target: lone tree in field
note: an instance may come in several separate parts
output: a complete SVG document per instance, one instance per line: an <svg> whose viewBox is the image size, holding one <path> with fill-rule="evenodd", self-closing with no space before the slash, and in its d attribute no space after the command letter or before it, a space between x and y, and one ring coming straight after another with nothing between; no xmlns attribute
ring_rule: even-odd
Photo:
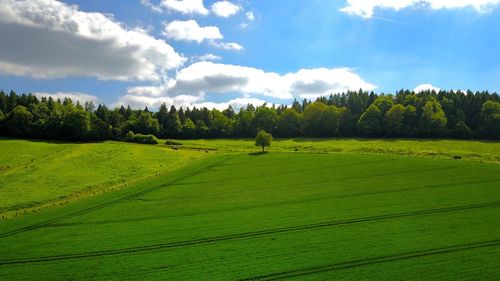
<svg viewBox="0 0 500 281"><path fill-rule="evenodd" d="M264 152L266 146L271 146L272 139L272 135L264 130L260 130L257 134L255 141L255 145L258 146L262 147L262 152Z"/></svg>

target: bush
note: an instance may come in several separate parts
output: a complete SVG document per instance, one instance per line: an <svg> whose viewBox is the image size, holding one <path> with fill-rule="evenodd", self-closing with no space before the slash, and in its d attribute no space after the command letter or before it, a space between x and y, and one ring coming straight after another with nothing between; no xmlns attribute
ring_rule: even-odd
<svg viewBox="0 0 500 281"><path fill-rule="evenodd" d="M129 131L126 136L125 141L130 142L142 144L158 144L159 142L157 138L153 135L149 134L147 135L139 134L135 134L131 131Z"/></svg>
<svg viewBox="0 0 500 281"><path fill-rule="evenodd" d="M166 140L165 145L182 145L182 143L177 141L171 140Z"/></svg>
<svg viewBox="0 0 500 281"><path fill-rule="evenodd" d="M135 134L134 137L134 141L135 143L148 144L158 144L159 142L157 138L153 135L149 134L147 135L139 134Z"/></svg>
<svg viewBox="0 0 500 281"><path fill-rule="evenodd" d="M134 137L134 133L131 131L130 131L126 134L125 141L129 142L133 142Z"/></svg>

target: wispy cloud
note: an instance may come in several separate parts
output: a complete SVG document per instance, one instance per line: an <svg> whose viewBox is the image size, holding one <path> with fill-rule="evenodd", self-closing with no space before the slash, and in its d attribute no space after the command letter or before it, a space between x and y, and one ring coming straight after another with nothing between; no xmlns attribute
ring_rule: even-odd
<svg viewBox="0 0 500 281"><path fill-rule="evenodd" d="M363 0L347 0L346 6L340 9L341 12L366 18L373 18L376 9L392 9L397 11L411 7L422 7L436 10L445 9L459 9L469 7L474 9L479 12L487 11L491 7L500 3L500 0L369 0L371 1Z"/></svg>

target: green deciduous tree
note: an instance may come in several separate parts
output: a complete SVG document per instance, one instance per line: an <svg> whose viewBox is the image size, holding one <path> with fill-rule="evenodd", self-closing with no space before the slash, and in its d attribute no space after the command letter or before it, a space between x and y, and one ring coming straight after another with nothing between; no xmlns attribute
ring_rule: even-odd
<svg viewBox="0 0 500 281"><path fill-rule="evenodd" d="M315 102L308 105L305 109L303 115L303 130L307 135L314 136L321 136L325 130L322 125L323 117L323 113L327 106L320 102Z"/></svg>
<svg viewBox="0 0 500 281"><path fill-rule="evenodd" d="M388 135L393 136L401 136L405 134L405 127L404 118L405 120L406 107L400 104L397 104L393 106L386 112L384 121L385 129Z"/></svg>
<svg viewBox="0 0 500 281"><path fill-rule="evenodd" d="M275 130L277 118L277 114L275 109L267 107L264 103L264 105L259 107L256 109L252 123L253 128L257 131L264 130L268 132L274 132Z"/></svg>
<svg viewBox="0 0 500 281"><path fill-rule="evenodd" d="M500 136L500 102L488 101L483 104L481 112L482 117L484 121L485 127L486 130L493 136Z"/></svg>
<svg viewBox="0 0 500 281"><path fill-rule="evenodd" d="M90 128L90 118L88 112L82 109L69 104L64 107L63 113L62 120L60 124L60 129L64 134L64 138L82 140L87 138Z"/></svg>
<svg viewBox="0 0 500 281"><path fill-rule="evenodd" d="M302 120L302 116L293 108L288 108L278 117L277 124L277 132L280 137L296 137L300 135L300 129Z"/></svg>
<svg viewBox="0 0 500 281"><path fill-rule="evenodd" d="M212 119L213 117L212 125L210 129L210 133L212 137L227 137L231 135L233 130L233 123L228 117L218 110L214 109L213 111L212 109Z"/></svg>
<svg viewBox="0 0 500 281"><path fill-rule="evenodd" d="M12 135L17 136L31 136L32 130L33 115L26 107L19 105L14 108L8 115L5 119L5 125L7 129Z"/></svg>
<svg viewBox="0 0 500 281"><path fill-rule="evenodd" d="M420 118L420 129L424 135L435 136L445 133L445 127L446 129L447 119L444 112L441 108L440 103L435 99L426 102L423 108L421 117Z"/></svg>
<svg viewBox="0 0 500 281"><path fill-rule="evenodd" d="M203 138L208 136L209 134L209 128L205 123L203 120L199 119L200 120L196 120L195 124L196 130L196 135L199 137Z"/></svg>
<svg viewBox="0 0 500 281"><path fill-rule="evenodd" d="M410 136L414 137L443 136L458 138L470 138L477 137L499 139L500 135L500 115L499 111L500 97L497 93L463 91L427 91L416 93L409 90L400 90L394 95L379 95L360 90L320 97L314 103L308 100L294 101L291 107L284 105L255 107L250 104L241 108L237 114L232 107L222 110L203 108L182 108L178 110L172 105L169 110L164 103L156 114L148 109L131 109L129 105L109 110L105 105L94 105L89 102L84 107L68 98L62 100L44 97L39 100L36 96L29 94L18 95L12 91L8 94L0 90L0 111L5 116L0 128L0 134L7 136L26 137L38 137L50 139L89 140L122 139L129 130L141 134L154 134L160 136L174 138L180 137L193 138L218 137L253 137L260 128L283 137L312 136L322 137L329 136Z"/></svg>
<svg viewBox="0 0 500 281"><path fill-rule="evenodd" d="M188 117L188 119L187 117L183 126L183 136L187 138L194 138L196 135L196 126L192 120Z"/></svg>
<svg viewBox="0 0 500 281"><path fill-rule="evenodd" d="M392 95L382 95L378 97L377 97L373 103L373 105L377 106L380 110L382 115L385 115L386 112L393 107L394 104L393 97Z"/></svg>
<svg viewBox="0 0 500 281"><path fill-rule="evenodd" d="M339 109L340 118L339 133L340 135L345 136L352 136L355 134L357 123L357 121L355 117L348 108L344 106Z"/></svg>
<svg viewBox="0 0 500 281"><path fill-rule="evenodd" d="M321 120L321 125L323 128L322 136L326 136L330 136L329 137L337 135L339 129L340 123L340 112L338 108L334 106L331 105L324 108Z"/></svg>
<svg viewBox="0 0 500 281"><path fill-rule="evenodd" d="M357 127L358 131L361 135L368 136L377 136L381 135L382 131L382 114L379 108L372 104L367 109L360 117Z"/></svg>
<svg viewBox="0 0 500 281"><path fill-rule="evenodd" d="M253 112L252 108L247 107L246 109L241 108L239 112L236 116L236 126L235 130L238 137L251 137L255 134L254 129L252 125L253 113Z"/></svg>
<svg viewBox="0 0 500 281"><path fill-rule="evenodd" d="M263 130L260 130L257 134L256 136L255 143L256 146L260 146L262 148L262 152L266 151L265 150L265 147L270 147L271 145L272 139L273 139L271 134Z"/></svg>

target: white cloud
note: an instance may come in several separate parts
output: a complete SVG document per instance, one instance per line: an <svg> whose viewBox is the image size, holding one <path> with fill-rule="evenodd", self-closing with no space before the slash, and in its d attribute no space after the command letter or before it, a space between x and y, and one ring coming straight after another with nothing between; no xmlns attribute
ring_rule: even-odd
<svg viewBox="0 0 500 281"><path fill-rule="evenodd" d="M112 107L121 106L125 106L129 105L133 108L143 108L147 106L149 108L158 108L161 104L165 103L167 105L174 105L177 107L185 107L189 106L192 107L193 105L203 101L203 96L187 95L181 95L173 97L163 96L159 97L145 96L129 94L121 97Z"/></svg>
<svg viewBox="0 0 500 281"><path fill-rule="evenodd" d="M284 77L290 85L290 90L294 96L298 96L302 98L312 99L323 95L327 95L333 93L339 93L346 92L349 90L357 90L361 89L369 91L376 89L375 85L366 82L357 74L348 68L336 68L332 69L324 68L317 68L313 69L301 69L296 73L288 74Z"/></svg>
<svg viewBox="0 0 500 281"><path fill-rule="evenodd" d="M172 11L179 12L183 14L195 14L206 15L210 12L204 7L203 0L162 0L161 4L160 2L160 7L164 8L164 9Z"/></svg>
<svg viewBox="0 0 500 281"><path fill-rule="evenodd" d="M319 96L334 93L346 92L348 90L374 90L376 86L365 81L350 69L346 68L329 68L302 69L294 73L289 73L284 75L255 68L202 61L191 65L178 71L175 78L167 79L165 83L152 86L142 86L129 88L126 96L121 97L116 105L130 105L137 108L142 107L156 108L163 103L170 105L188 107L202 107L223 109L230 105L237 109L250 103L257 106L266 102L265 97L286 101L290 101L294 98L306 98L313 99ZM205 100L206 94L217 94L221 95L228 94L234 95L236 93L241 94L242 97L219 103L210 102Z"/></svg>
<svg viewBox="0 0 500 281"><path fill-rule="evenodd" d="M241 9L239 6L232 3L228 1L219 1L215 3L211 6L211 8L212 12L217 16L226 18L231 16L239 12Z"/></svg>
<svg viewBox="0 0 500 281"><path fill-rule="evenodd" d="M184 21L176 20L169 23L164 23L164 31L163 33L165 36L174 40L183 41L194 41L200 43L203 41L208 40L208 41L213 40L222 39L223 37L218 27L212 26L200 27L195 20L190 20Z"/></svg>
<svg viewBox="0 0 500 281"><path fill-rule="evenodd" d="M218 27L212 26L200 27L198 23L194 20L190 20L184 21L176 20L169 23L164 23L164 28L163 35L171 39L179 41L188 41L200 43L204 41L208 41L210 45L223 50L229 50L240 51L244 49L240 44L232 42L228 43L219 41L224 38Z"/></svg>
<svg viewBox="0 0 500 281"><path fill-rule="evenodd" d="M150 0L140 0L140 3L144 6L150 8L153 12L160 13L163 11L162 8L153 4L152 4Z"/></svg>
<svg viewBox="0 0 500 281"><path fill-rule="evenodd" d="M254 13L250 11L249 11L245 13L245 15L246 21L241 23L239 26L242 29L244 29L248 27L252 24L253 21L255 21L256 17Z"/></svg>
<svg viewBox="0 0 500 281"><path fill-rule="evenodd" d="M210 62L198 62L180 70L177 74L175 80L170 81L167 93L171 95L201 93L209 92L210 93L226 93L237 92L250 95L255 94L284 99L288 99L293 98L280 74L270 72L266 72L260 69L253 68L234 65L221 64Z"/></svg>
<svg viewBox="0 0 500 281"><path fill-rule="evenodd" d="M201 108L205 107L210 109L215 108L219 110L223 110L228 108L230 104L234 110L237 111L241 108L245 107L249 104L252 104L254 106L260 106L267 102L261 99L253 98L242 97L244 98L238 98L230 100L226 102L217 103L211 102L203 102L194 104L190 107L196 106L197 108Z"/></svg>
<svg viewBox="0 0 500 281"><path fill-rule="evenodd" d="M192 108L194 107L201 108L205 107L211 109L215 108L219 110L224 110L230 105L236 110L251 104L255 106L259 106L267 102L257 98L245 98L247 97L232 99L226 102L220 102L220 103L204 101L204 95L195 96L197 95L181 95L173 97L164 96L160 97L139 96L133 95L127 95L120 98L113 106L125 106L129 105L133 108L145 108L146 106L151 109L159 108L161 104L165 103L169 107L174 104L177 108L181 107L185 108L189 107Z"/></svg>
<svg viewBox="0 0 500 281"><path fill-rule="evenodd" d="M453 9L470 7L479 12L483 12L495 5L500 3L500 0L369 0L371 1L363 0L347 0L347 6L339 10L352 15L360 16L366 18L371 18L377 8L384 9L393 9L397 11L410 7L424 7L436 10L443 9Z"/></svg>
<svg viewBox="0 0 500 281"><path fill-rule="evenodd" d="M89 76L104 80L159 80L162 74L169 69L179 68L186 60L164 41L152 37L145 30L137 28L128 28L108 15L95 12L89 13L80 11L77 6L67 4L52 0L0 0L0 38L4 38L0 47L0 73L28 76L38 78L53 78L71 76Z"/></svg>
<svg viewBox="0 0 500 281"><path fill-rule="evenodd" d="M136 96L141 96L156 97L165 96L168 88L168 86L164 84L160 84L162 85L148 86L137 86L127 89L127 95Z"/></svg>
<svg viewBox="0 0 500 281"><path fill-rule="evenodd" d="M190 58L192 62L207 61L217 61L222 60L222 57L219 56L214 54L208 53L208 54L197 56L193 56Z"/></svg>
<svg viewBox="0 0 500 281"><path fill-rule="evenodd" d="M325 68L309 69L302 69L295 73L290 73L283 75L255 68L201 61L193 64L177 72L175 79L171 79L162 85L134 87L129 89L127 95L159 98L157 97L196 96L203 96L207 93L216 94L224 94L239 93L248 98L256 96L263 96L285 100L290 100L297 97L304 98L313 98L323 95L361 89L368 90L374 90L376 86L366 82L358 75L348 68L339 68L329 69Z"/></svg>
<svg viewBox="0 0 500 281"><path fill-rule="evenodd" d="M245 17L248 19L246 20L253 21L256 19L256 18L254 13L250 11L248 12L246 12Z"/></svg>
<svg viewBox="0 0 500 281"><path fill-rule="evenodd" d="M96 105L100 103L100 99L96 96L84 93L76 92L56 92L52 93L42 92L35 92L37 93L33 93L37 98L48 97L46 98L51 97L55 100L60 99L62 102L65 98L69 98L75 103L79 100L80 104L84 105L86 101L92 102Z"/></svg>
<svg viewBox="0 0 500 281"><path fill-rule="evenodd" d="M419 93L425 91L435 91L436 93L440 91L440 88L438 88L430 84L420 84L422 85L418 85L414 90L415 93Z"/></svg>
<svg viewBox="0 0 500 281"><path fill-rule="evenodd" d="M239 44L234 42L230 42L228 43L224 42L212 41L211 44L213 46L220 49L227 50L241 51L244 50L244 47Z"/></svg>

